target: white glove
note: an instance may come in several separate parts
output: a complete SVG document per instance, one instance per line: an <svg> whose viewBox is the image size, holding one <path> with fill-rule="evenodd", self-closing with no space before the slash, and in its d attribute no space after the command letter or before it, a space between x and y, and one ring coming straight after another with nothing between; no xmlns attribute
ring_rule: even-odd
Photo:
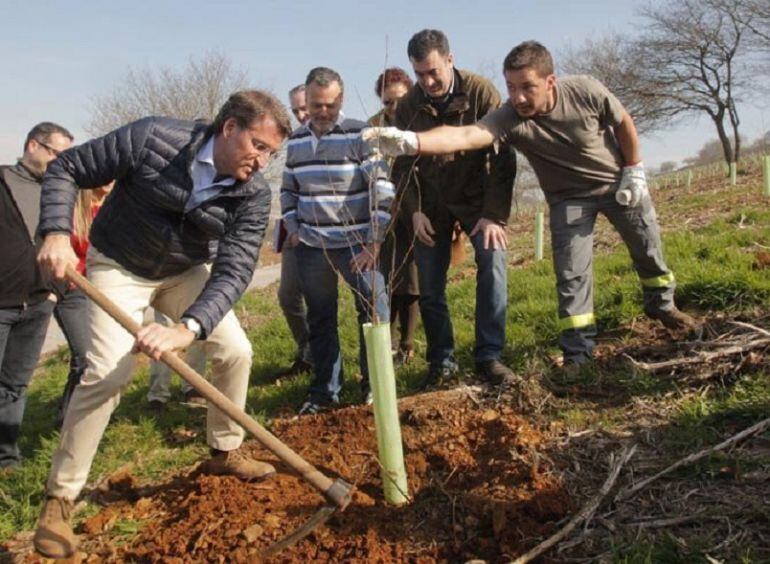
<svg viewBox="0 0 770 564"><path fill-rule="evenodd" d="M641 162L631 166L627 166L622 169L622 176L619 187L615 196L618 203L623 206L635 207L641 203L645 196L649 195L643 163Z"/></svg>
<svg viewBox="0 0 770 564"><path fill-rule="evenodd" d="M394 127L371 127L363 130L361 134L363 140L369 144L372 149L387 157L396 157L404 155L414 155L418 153L419 145L416 132L400 130Z"/></svg>

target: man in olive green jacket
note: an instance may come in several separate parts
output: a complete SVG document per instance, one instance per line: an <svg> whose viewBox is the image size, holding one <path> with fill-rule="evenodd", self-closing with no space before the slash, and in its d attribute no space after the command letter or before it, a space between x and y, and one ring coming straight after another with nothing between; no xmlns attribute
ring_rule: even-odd
<svg viewBox="0 0 770 564"><path fill-rule="evenodd" d="M478 373L491 382L498 383L513 376L511 371L500 360L505 341L506 296L506 236L504 228L509 216L516 169L515 153L509 148L497 151L492 147L476 151L467 151L438 156L400 157L394 165L394 176L405 215L411 218L416 237L415 254L420 280L420 307L427 339L428 383L452 376L457 370L454 354L453 331L445 294L453 227L457 221L469 236L474 248L477 267L475 362ZM446 36L439 30L424 30L412 36L407 51L418 82L401 100L396 111L396 126L401 129L424 132L440 125L466 125L475 123L502 104L499 93L487 79L466 71L455 69Z"/></svg>

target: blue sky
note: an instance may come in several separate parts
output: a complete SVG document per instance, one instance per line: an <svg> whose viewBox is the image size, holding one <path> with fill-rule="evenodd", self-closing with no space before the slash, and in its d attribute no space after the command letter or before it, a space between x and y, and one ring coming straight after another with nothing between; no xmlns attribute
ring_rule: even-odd
<svg viewBox="0 0 770 564"><path fill-rule="evenodd" d="M510 48L524 39L538 39L556 54L566 46L612 31L633 33L635 21L634 10L638 3L628 0L595 0L421 1L391 0L387 2L317 1L294 0L290 2L230 0L215 2L166 0L119 2L72 0L66 2L3 0L3 32L0 36L3 78L0 98L0 163L10 163L20 154L23 140L32 124L49 119L70 128L79 142L85 140L92 98L111 92L131 67L184 66L189 58L214 49L228 55L236 66L247 72L251 86L271 89L284 99L290 86L302 81L309 68L322 65L338 69L346 83L345 114L363 119L378 110L372 84L386 64L408 68L405 45L413 33L425 27L442 29L449 37L458 68L494 73L499 88L501 61ZM680 160L695 153L706 140L716 137L707 119L698 119L643 140L647 165L656 165L665 160ZM770 103L763 106L739 105L744 125L743 134L751 140L770 129Z"/></svg>

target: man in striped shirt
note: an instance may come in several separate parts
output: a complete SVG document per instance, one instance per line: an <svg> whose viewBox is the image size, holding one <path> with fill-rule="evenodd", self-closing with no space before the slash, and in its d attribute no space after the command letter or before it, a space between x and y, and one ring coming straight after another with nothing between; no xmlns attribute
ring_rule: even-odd
<svg viewBox="0 0 770 564"><path fill-rule="evenodd" d="M287 156L281 192L281 204L284 223L288 234L286 244L295 249L300 269L300 286L307 301L311 352L316 366L308 397L299 414L316 413L337 403L342 385L342 360L337 326L338 300L337 275L342 276L354 293L359 325L359 360L362 377L362 394L368 404L371 400L362 324L371 321L389 322L389 310L385 280L377 265L379 247L390 220L389 210L394 190L388 179L388 165L361 140L360 131L367 125L363 122L345 118L341 113L344 85L339 73L324 67L311 69L306 80L306 98L310 120L293 132L287 145Z"/></svg>

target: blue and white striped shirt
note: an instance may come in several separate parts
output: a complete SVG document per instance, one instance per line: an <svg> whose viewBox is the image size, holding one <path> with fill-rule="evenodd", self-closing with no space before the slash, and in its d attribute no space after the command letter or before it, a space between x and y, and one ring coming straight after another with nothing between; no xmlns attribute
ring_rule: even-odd
<svg viewBox="0 0 770 564"><path fill-rule="evenodd" d="M295 130L287 143L287 154L281 190L281 206L284 224L289 235L297 232L301 241L309 246L319 248L344 248L354 245L382 241L390 221L390 208L394 195L394 186L388 179L388 165L382 157L373 153L367 144L361 140L360 132L367 125L359 120L342 119L328 132L316 139L308 124Z"/></svg>

